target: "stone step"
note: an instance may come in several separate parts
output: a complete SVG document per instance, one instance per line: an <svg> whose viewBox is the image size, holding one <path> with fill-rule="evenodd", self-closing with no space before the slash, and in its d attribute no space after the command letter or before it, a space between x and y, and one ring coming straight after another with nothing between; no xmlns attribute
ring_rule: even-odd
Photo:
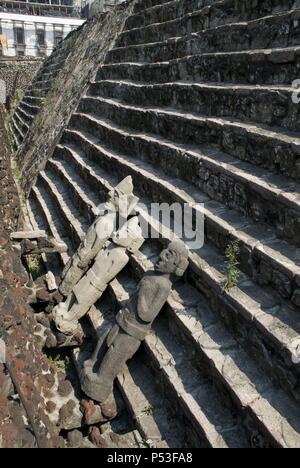
<svg viewBox="0 0 300 468"><path fill-rule="evenodd" d="M19 144L23 141L25 136L25 132L22 129L20 125L16 116L13 116L12 118L13 132L18 136L17 140Z"/></svg>
<svg viewBox="0 0 300 468"><path fill-rule="evenodd" d="M81 186L82 179L76 171L71 168L66 168L63 162L55 160L48 160L46 168L52 173L55 174L55 180L60 183L64 190L67 190L68 194L72 199L73 203L75 202L77 208L86 222L90 225L98 215L99 211L96 206L90 206L90 200L93 199L93 193L87 185L84 191L82 191ZM69 171L67 173L66 169Z"/></svg>
<svg viewBox="0 0 300 468"><path fill-rule="evenodd" d="M13 148L16 152L17 151L19 147L22 143L23 139L22 141L21 138L18 132L15 128L13 124L13 122L11 122L10 127L10 129L12 137L12 142Z"/></svg>
<svg viewBox="0 0 300 468"><path fill-rule="evenodd" d="M96 80L131 80L136 82L143 81L150 83L165 83L175 81L213 82L218 83L224 82L231 83L260 85L272 84L291 86L294 80L299 79L300 59L300 47L292 47L284 49L263 49L235 52L208 53L200 55L194 55L164 62L148 63L132 63L128 62L107 64L101 66L98 71Z"/></svg>
<svg viewBox="0 0 300 468"><path fill-rule="evenodd" d="M232 447L245 447L249 446L245 432L239 422L238 416L224 407L214 387L201 370L191 363L191 359L183 345L170 334L163 320L156 321L155 333L147 336L143 344L147 355L144 360L150 364L156 373L156 380L160 383L163 393L167 395L170 402L172 401L173 409L183 428L187 428L191 434L190 439L194 439L197 447L225 448ZM109 285L109 290L116 305L116 312L121 306L131 293L136 289L137 283L126 275L121 275ZM191 446L191 440L189 440L189 446Z"/></svg>
<svg viewBox="0 0 300 468"><path fill-rule="evenodd" d="M14 127L13 125L10 125L12 137L13 137L13 141L14 149L18 149L22 142L21 138L17 131Z"/></svg>
<svg viewBox="0 0 300 468"><path fill-rule="evenodd" d="M249 432L251 441L254 446L253 428L257 427L272 444L284 447L291 446L295 443L299 445L300 439L298 417L299 407L271 382L253 359L244 351L240 345L228 332L217 314L212 311L203 295L194 288L182 281L178 281L175 285L167 303L156 323L163 319L168 321L169 334L176 336L179 340L184 342L188 350L189 359L215 380L215 387L222 390L220 399L228 402L226 395L230 394L230 400L240 413L241 417ZM142 247L142 252L131 256L132 270L139 280L144 274L152 270L159 253L149 242Z"/></svg>
<svg viewBox="0 0 300 468"><path fill-rule="evenodd" d="M159 390L152 371L147 364L140 352L128 363L128 367L117 377L116 381L119 389L124 399L128 409L136 425L144 440L149 442L156 447L184 447L186 443L183 430L179 425L177 419L172 413L168 399ZM88 313L88 317L95 332L99 337L109 329L114 319L113 307L111 301L110 294L106 292L98 303L96 307L92 307Z"/></svg>
<svg viewBox="0 0 300 468"><path fill-rule="evenodd" d="M148 135L161 140L166 139L173 145L184 146L185 151L192 149L197 152L199 148L207 148L220 151L235 159L266 168L275 173L287 175L300 182L300 140L297 134L280 129L257 124L250 122L245 122L232 118L209 117L175 110L167 108L131 105L122 102L118 100L88 96L81 100L78 110L83 110L84 114L93 113L111 121L112 126L118 126L122 128L122 132L127 132L123 128L123 121L136 133L141 132Z"/></svg>
<svg viewBox="0 0 300 468"><path fill-rule="evenodd" d="M300 37L299 10L293 10L293 11L270 16L247 22L229 24L185 35L181 37L176 37L163 41L158 40L151 43L132 45L125 47L115 48L109 51L106 57L106 63L133 62L161 62L192 55L197 55L201 53L218 52L229 52L249 50L292 47L300 44Z"/></svg>
<svg viewBox="0 0 300 468"><path fill-rule="evenodd" d="M126 21L125 26L125 30L129 30L144 27L156 23L161 23L165 21L169 21L174 20L180 17L206 7L208 8L212 5L219 5L221 2L217 0L212 1L198 0L184 0L180 2L180 0L167 1L168 2L153 6L138 12L134 12Z"/></svg>
<svg viewBox="0 0 300 468"><path fill-rule="evenodd" d="M50 215L50 224L48 215L47 217L40 205L45 206L43 199L40 204L31 193L29 198L26 202L25 213L27 226L34 230L46 232L50 236L55 236L56 239L61 240L61 237L52 221ZM43 254L42 257L45 269L47 272L47 277L54 275L55 279L60 277L62 269L66 264L69 259L69 254L66 252L61 255L55 254ZM42 343L46 342L43 334L43 328L39 335ZM49 214L49 211L46 206L46 213ZM70 242L69 238L65 237L68 243ZM40 194L36 196L39 198Z"/></svg>
<svg viewBox="0 0 300 468"><path fill-rule="evenodd" d="M169 2L171 0L140 0L135 4L134 8L134 12L139 12L146 9L152 8L156 6L164 4ZM216 0L211 0L213 1L215 1ZM210 0L206 0L209 1L211 1Z"/></svg>
<svg viewBox="0 0 300 468"><path fill-rule="evenodd" d="M28 123L24 120L23 116L21 116L19 110L17 109L14 114L14 118L17 124L22 131L24 135L26 134L29 128L29 127Z"/></svg>
<svg viewBox="0 0 300 468"><path fill-rule="evenodd" d="M44 97L38 96L33 96L29 94L25 94L25 95L22 100L22 103L27 103L35 105L38 107L40 107L44 100Z"/></svg>
<svg viewBox="0 0 300 468"><path fill-rule="evenodd" d="M31 124L35 116L35 115L31 113L24 109L22 103L20 103L17 109L17 112L21 115L22 115L25 120L26 120L29 125Z"/></svg>
<svg viewBox="0 0 300 468"><path fill-rule="evenodd" d="M120 128L111 121L101 120L97 117L90 114L74 113L70 123L72 128L79 129L92 135L91 140L92 145L97 138L110 148L123 153L126 147L128 156L135 156L136 160L141 159L157 167L161 167L164 172L172 177L181 178L205 192L209 197L222 203L240 212L256 221L271 224L279 237L284 237L291 240L297 245L299 244L297 223L299 208L299 190L297 184L284 177L270 174L266 177L263 170L244 162L239 162L225 154L213 148L201 147L193 148L176 145L170 141L166 141L151 134L130 132ZM124 120L130 126L130 120Z"/></svg>
<svg viewBox="0 0 300 468"><path fill-rule="evenodd" d="M279 298L276 293L263 290L252 282L246 275L242 274L240 284L236 287L228 291L224 289L225 275L224 277L225 262L224 257L209 243L202 248L191 252L190 261L189 280L195 283L200 290L210 299L215 310L219 310L222 318L230 328L233 334L258 358L267 371L274 377L298 399L298 392L297 387L298 371L297 366L293 364L292 358L294 352L293 343L297 341L300 332L299 315L295 310L288 306L284 300ZM148 207L147 213L140 205L139 209L140 215L145 222L151 225L152 229L167 239L172 235L170 230L156 222L149 214L150 210L149 202L143 197L142 202ZM111 164L109 172L113 172L106 179L111 181L113 187L125 175L116 174L115 167ZM100 185L103 175L103 168L98 179ZM90 168L90 173L96 172L96 167ZM135 191L139 194L139 186ZM98 193L94 192L96 199ZM96 203L91 200L90 204Z"/></svg>
<svg viewBox="0 0 300 468"><path fill-rule="evenodd" d="M55 206L47 191L41 185L40 187L34 186L30 194L29 202L33 216L40 227L43 227L44 230L59 241L65 242L69 247L68 252L59 254L62 266L66 265L70 257L74 252L73 246L70 246L70 239L66 230L62 223Z"/></svg>
<svg viewBox="0 0 300 468"><path fill-rule="evenodd" d="M20 104L21 106L26 108L35 115L38 111L40 108L40 106L32 104L31 100L30 102L27 101L23 98Z"/></svg>
<svg viewBox="0 0 300 468"><path fill-rule="evenodd" d="M42 186L47 191L59 214L62 223L72 239L74 248L76 248L84 237L84 233L86 229L87 224L81 217L77 217L77 212L69 194L67 188L63 187L59 181L57 181L55 176L49 171L47 171L47 175L43 170L39 175L37 183L37 187Z"/></svg>
<svg viewBox="0 0 300 468"><path fill-rule="evenodd" d="M165 13L167 5L160 8L161 16L152 17L149 23L149 16L145 24L132 26L130 23L125 25L125 30L119 34L115 47L124 47L132 45L150 43L167 40L174 37L180 37L195 32L216 28L228 24L233 24L250 21L264 20L266 18L270 18L273 12L267 12L259 8L253 8L253 4L255 0L246 3L247 7L241 8L240 4L233 0L220 0L208 6L203 7L199 6L199 2L188 2L185 9L186 2L177 3L177 10L174 16L175 8L171 9L172 12L171 17ZM277 15L287 15L286 11L282 12L277 12ZM151 11L158 12L157 8Z"/></svg>
<svg viewBox="0 0 300 468"><path fill-rule="evenodd" d="M166 40L173 37L179 37L194 32L219 26L225 24L243 21L247 21L249 18L248 14L244 15L239 9L234 9L234 0L221 0L212 5L201 8L194 2L190 2L187 11L183 8L182 2L175 18L169 19L167 15L165 18L163 13L163 19L154 17L154 22L150 20L150 24L141 25L132 27L132 24L125 24L125 30L119 34L116 43L116 47L124 47L137 44L156 42ZM161 11L166 11L166 6ZM154 10L157 12L157 8Z"/></svg>
<svg viewBox="0 0 300 468"><path fill-rule="evenodd" d="M142 358L138 355L128 363L128 367L117 379L119 389L126 403L126 405L139 431L148 446L158 448L168 448L189 447L189 440L184 440L184 431L178 421L169 408L170 404L169 398L158 391L154 375L151 369L144 363Z"/></svg>
<svg viewBox="0 0 300 468"><path fill-rule="evenodd" d="M152 84L146 84L137 82L110 80L92 83L89 88L88 95L120 100L122 102L137 106L148 106L170 108L176 110L213 117L233 117L242 121L250 121L270 126L282 127L292 131L300 131L300 126L299 120L300 106L292 100L296 90L291 87L277 86L240 85L222 83L218 84L189 82L179 82Z"/></svg>
<svg viewBox="0 0 300 468"><path fill-rule="evenodd" d="M300 7L299 1L291 0L276 0L271 2L268 0L261 0L259 3L255 0L250 0L246 2L241 2L237 0L214 1L196 0L174 0L159 4L138 12L132 15L127 19L125 27L129 30L135 28L144 27L151 24L174 20L180 17L206 7L208 11L212 8L218 8L223 4L226 9L226 14L234 16L238 10L241 20L254 19L258 17L293 9Z"/></svg>

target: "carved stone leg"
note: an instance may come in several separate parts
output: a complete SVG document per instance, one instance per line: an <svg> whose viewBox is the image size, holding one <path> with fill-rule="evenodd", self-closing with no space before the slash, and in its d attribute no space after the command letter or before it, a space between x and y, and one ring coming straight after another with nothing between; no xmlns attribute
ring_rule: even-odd
<svg viewBox="0 0 300 468"><path fill-rule="evenodd" d="M120 330L114 341L107 350L101 363L98 372L94 370L94 361L90 360L86 361L80 377L82 390L92 399L101 403L105 403L111 394L112 394L114 381L118 374L123 370L126 363L137 351L141 343L141 341L128 335Z"/></svg>
<svg viewBox="0 0 300 468"><path fill-rule="evenodd" d="M116 248L112 243L108 248L100 252L96 258L94 265L78 283L74 288L72 294L68 296L67 300L54 308L53 313L54 322L58 330L68 335L76 333L79 321L97 301L101 297L107 286L126 265L129 259L124 248Z"/></svg>
<svg viewBox="0 0 300 468"><path fill-rule="evenodd" d="M73 288L87 271L88 267L84 269L79 266L80 258L75 254L74 256L66 266L65 270L63 273L63 279L59 287L59 290L62 295L66 297L71 293Z"/></svg>

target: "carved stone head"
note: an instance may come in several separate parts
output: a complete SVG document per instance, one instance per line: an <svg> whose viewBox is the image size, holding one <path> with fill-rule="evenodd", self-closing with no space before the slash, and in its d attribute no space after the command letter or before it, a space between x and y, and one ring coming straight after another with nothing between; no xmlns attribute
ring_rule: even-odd
<svg viewBox="0 0 300 468"><path fill-rule="evenodd" d="M161 252L159 260L156 265L156 270L162 273L173 274L180 277L184 274L189 264L188 259L188 249L182 241L178 240L179 241L173 241L169 243L168 247Z"/></svg>

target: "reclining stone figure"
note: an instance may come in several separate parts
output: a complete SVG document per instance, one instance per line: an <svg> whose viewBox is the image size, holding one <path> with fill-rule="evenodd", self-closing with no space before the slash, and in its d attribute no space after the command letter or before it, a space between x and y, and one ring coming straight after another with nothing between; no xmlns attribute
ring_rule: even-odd
<svg viewBox="0 0 300 468"><path fill-rule="evenodd" d="M137 292L131 297L116 317L116 322L109 332L100 338L90 360L86 361L80 375L81 385L83 392L92 399L97 401L106 408L110 406L110 412L114 413L116 408L112 392L114 380L123 369L125 364L136 352L150 330L153 322L161 310L168 298L172 286L171 275L182 276L188 267L188 251L183 241L172 241L165 250L161 251L160 258L155 267L155 271L148 274L140 281Z"/></svg>
<svg viewBox="0 0 300 468"><path fill-rule="evenodd" d="M75 254L70 260L63 271L62 277L62 281L59 287L60 293L66 297L70 295L75 286L87 271L97 255L104 246L106 242L116 230L120 229L127 219L132 213L138 202L138 198L133 195L133 186L131 176L128 176L115 187L108 195L108 199L105 205L105 214L99 216L91 226Z"/></svg>
<svg viewBox="0 0 300 468"><path fill-rule="evenodd" d="M140 248L144 241L137 216L134 216L125 223L120 230L113 234L110 241L106 241L99 253L97 254L94 262L84 275L73 288L66 301L59 304L53 309L53 318L56 326L59 331L66 335L75 335L79 333L79 321L99 299L109 284L126 265L129 260L127 252L135 252Z"/></svg>

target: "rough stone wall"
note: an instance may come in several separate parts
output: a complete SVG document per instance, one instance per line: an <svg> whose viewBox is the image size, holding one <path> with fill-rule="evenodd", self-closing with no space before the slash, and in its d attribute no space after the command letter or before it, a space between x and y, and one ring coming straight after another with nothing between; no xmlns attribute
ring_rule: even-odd
<svg viewBox="0 0 300 468"><path fill-rule="evenodd" d="M69 53L65 62L47 96L42 107L34 120L26 137L17 154L17 159L21 169L23 190L28 193L35 181L39 170L43 168L43 165L51 155L72 113L78 105L79 101L87 86L94 76L98 67L104 60L107 52L113 45L118 34L122 29L126 19L132 12L135 0L121 4L111 12L100 14L89 20L80 28L65 39L62 44L66 48L66 40L69 48Z"/></svg>
<svg viewBox="0 0 300 468"><path fill-rule="evenodd" d="M3 118L3 108L0 108L0 141L1 145L0 168L0 339L5 341L10 370L0 362L0 448L36 447L37 443L28 420L28 414L23 405L15 385L14 378L20 387L27 409L31 412L36 423L38 436L42 446L59 446L64 445L57 433L57 428L50 422L45 410L45 398L51 390L54 378L47 359L42 352L40 344L32 332L37 324L32 309L28 304L30 296L33 291L30 279L21 261L18 253L10 242L9 234L12 230L16 229L20 207L17 188L14 182L10 166L10 156L9 145L6 137Z"/></svg>
<svg viewBox="0 0 300 468"><path fill-rule="evenodd" d="M0 79L4 81L6 85L6 96L10 99L15 95L16 91L24 92L33 78L41 64L41 60L0 60Z"/></svg>

